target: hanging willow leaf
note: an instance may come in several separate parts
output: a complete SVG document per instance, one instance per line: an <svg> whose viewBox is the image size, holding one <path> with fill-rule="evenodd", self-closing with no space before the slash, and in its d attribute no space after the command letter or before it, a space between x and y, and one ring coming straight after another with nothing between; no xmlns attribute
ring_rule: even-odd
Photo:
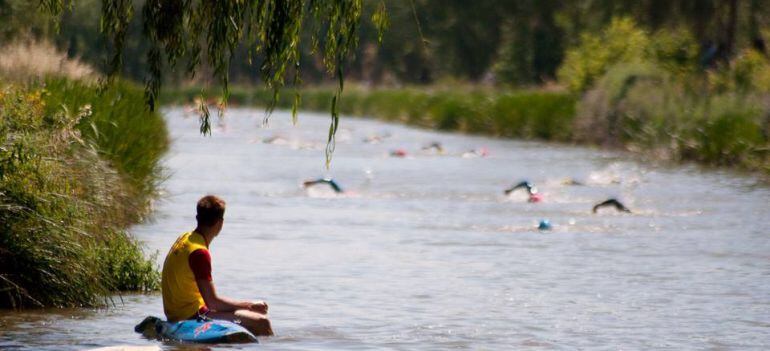
<svg viewBox="0 0 770 351"><path fill-rule="evenodd" d="M326 155L326 167L329 168L331 161L331 156L332 156L336 146L335 141L335 137L339 121L338 106L337 106L339 99L339 92L332 97L331 110L331 121L328 134L328 137L325 155Z"/></svg>
<svg viewBox="0 0 770 351"><path fill-rule="evenodd" d="M378 43L382 44L383 39L385 30L390 26L390 22L384 1L385 0L381 0L377 8L371 17L371 20L377 30L378 38Z"/></svg>
<svg viewBox="0 0 770 351"><path fill-rule="evenodd" d="M276 106L288 72L294 72L293 84L295 91L300 83L300 43L303 24L309 22L311 44L315 54L320 55L329 74L338 80L338 88L335 94L326 157L328 167L334 148L334 137L339 121L338 107L343 87L343 66L349 54L358 44L357 33L364 0L225 0L217 1L199 0L146 0L142 8L143 32L150 48L147 54L148 74L145 83L145 95L148 108L156 108L162 85L164 71L182 61L189 75L194 76L204 63L213 69L213 75L222 88L219 107L220 117L224 113L229 95L229 68L235 52L240 45L246 45L250 56L262 61L256 68L264 84L274 91L273 98L266 111L265 122ZM133 17L135 0L102 0L101 30L112 44L114 51L109 63L109 77L119 74L122 64L122 57L128 26ZM71 0L41 0L41 8L58 17L71 4ZM389 24L384 4L381 0L372 19L380 32ZM201 134L210 134L210 114L207 107L201 107ZM295 120L300 98L296 91L291 117Z"/></svg>
<svg viewBox="0 0 770 351"><path fill-rule="evenodd" d="M211 135L210 113L204 92L201 92L198 99L196 100L199 113L200 123L200 133L203 135Z"/></svg>
<svg viewBox="0 0 770 351"><path fill-rule="evenodd" d="M297 113L299 106L301 102L301 95L298 90L295 89L294 100L293 104L292 105L292 121L293 125L297 125Z"/></svg>
<svg viewBox="0 0 770 351"><path fill-rule="evenodd" d="M131 0L102 0L102 17L100 23L100 28L101 32L112 39L112 44L115 50L110 61L108 76L112 77L117 74L122 66L122 49L124 45L128 27L133 17L133 5ZM121 50L116 49L121 47Z"/></svg>

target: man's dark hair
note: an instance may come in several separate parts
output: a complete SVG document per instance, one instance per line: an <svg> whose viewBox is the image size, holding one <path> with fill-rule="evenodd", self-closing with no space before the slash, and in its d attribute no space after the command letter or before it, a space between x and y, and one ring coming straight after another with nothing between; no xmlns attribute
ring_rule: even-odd
<svg viewBox="0 0 770 351"><path fill-rule="evenodd" d="M212 195L208 195L203 197L198 201L196 210L197 210L196 218L199 225L210 226L214 225L219 220L223 218L225 210L225 201L217 196Z"/></svg>

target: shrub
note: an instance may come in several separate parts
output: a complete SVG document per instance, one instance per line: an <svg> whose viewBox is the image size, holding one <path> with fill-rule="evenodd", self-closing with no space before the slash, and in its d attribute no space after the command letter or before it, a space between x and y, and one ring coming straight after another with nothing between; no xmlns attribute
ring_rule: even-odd
<svg viewBox="0 0 770 351"><path fill-rule="evenodd" d="M692 160L714 165L734 165L750 169L759 169L770 161L767 152L769 145L766 133L766 118L768 109L762 102L761 96L731 93L695 95L680 80L674 79L666 72L651 64L639 65L619 64L611 69L581 100L575 122L575 139L582 141L620 146L671 159Z"/></svg>
<svg viewBox="0 0 770 351"><path fill-rule="evenodd" d="M610 67L620 62L638 62L646 60L649 55L648 49L650 42L647 32L637 26L635 22L629 18L616 18L611 21L610 25L599 34L583 33L578 45L566 51L564 60L557 73L558 79L572 91L582 93L592 86L595 80L603 76Z"/></svg>
<svg viewBox="0 0 770 351"><path fill-rule="evenodd" d="M682 78L690 78L689 75L696 73L699 68L699 46L697 41L690 31L679 28L673 29L663 29L656 32L651 36L648 49L647 47L649 60L655 63L662 69L675 76Z"/></svg>
<svg viewBox="0 0 770 351"><path fill-rule="evenodd" d="M664 96L659 94L663 89L652 89L646 94L640 95L639 87L651 88L648 84L639 84L645 82L650 82L654 85L664 86L668 81L667 75L655 65L648 63L640 63L634 64L622 63L609 68L607 73L596 83L595 87L586 93L579 105L574 127L576 140L602 144L619 144L629 140L631 132L625 131L629 124L641 124L654 119L661 115L658 111L649 110L648 107L659 108L664 108Z"/></svg>
<svg viewBox="0 0 770 351"><path fill-rule="evenodd" d="M744 96L728 94L729 95L714 96L707 102L709 106L703 108L704 114L688 132L690 141L683 153L688 158L715 165L756 167L763 162L767 162L768 158L765 153L770 145L763 135L762 130L763 112L760 106L753 100Z"/></svg>
<svg viewBox="0 0 770 351"><path fill-rule="evenodd" d="M718 94L730 92L735 92L743 94L754 93L762 93L766 94L770 93L770 63L767 57L761 53L751 49L746 49L740 53L737 57L728 64L708 72L709 86L711 91Z"/></svg>
<svg viewBox="0 0 770 351"><path fill-rule="evenodd" d="M110 150L109 146L121 142L102 135L81 133L81 129L104 118L109 119L98 98L84 99L82 106L69 101L55 107L50 105L59 89L55 83L46 89L31 87L6 87L0 94L0 208L0 307L43 306L91 306L103 303L110 292L123 289L140 290L158 289L158 275L152 261L144 258L139 244L121 229L136 218L139 208L132 206L137 195L146 199L148 195L136 191L131 177L140 175L128 171L134 162L126 158L140 151ZM142 128L132 129L118 119L114 123L125 128L122 134L106 134L118 139L129 138L127 134L143 132ZM130 147L136 148L165 147L165 134L161 143L146 141ZM101 97L119 105L124 97L107 94ZM141 135L143 138L159 138L158 134ZM125 169L113 168L110 164L122 164ZM144 101L140 98L132 101L140 106ZM88 108L87 100L96 108ZM109 162L102 156L110 156Z"/></svg>

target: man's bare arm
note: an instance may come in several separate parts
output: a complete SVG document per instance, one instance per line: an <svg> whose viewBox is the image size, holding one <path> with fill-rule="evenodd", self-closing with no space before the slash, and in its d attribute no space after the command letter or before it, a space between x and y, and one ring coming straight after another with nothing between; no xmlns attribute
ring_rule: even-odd
<svg viewBox="0 0 770 351"><path fill-rule="evenodd" d="M253 302L247 301L240 301L218 296L212 281L204 279L199 279L195 281L207 307L215 311L224 312L232 312L241 309L246 309L265 314L267 313L268 307L264 301Z"/></svg>

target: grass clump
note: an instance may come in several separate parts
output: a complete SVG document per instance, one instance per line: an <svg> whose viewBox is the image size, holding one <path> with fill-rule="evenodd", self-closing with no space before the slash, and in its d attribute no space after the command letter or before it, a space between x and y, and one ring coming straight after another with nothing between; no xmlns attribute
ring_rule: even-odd
<svg viewBox="0 0 770 351"><path fill-rule="evenodd" d="M101 94L95 86L58 78L45 84L11 85L0 88L0 224L0 308L15 308L29 306L90 306L102 304L111 292L121 290L154 290L158 288L158 275L152 259L144 258L140 244L124 231L125 226L139 219L146 209L158 178L157 160L168 145L161 116L144 111L141 89L123 83Z"/></svg>
<svg viewBox="0 0 770 351"><path fill-rule="evenodd" d="M122 181L128 183L130 213L136 215L144 215L160 180L159 160L168 148L167 130L165 123L159 115L148 111L143 103L144 99L143 91L140 87L125 81L117 81L106 90L84 82L61 78L48 78L45 85L46 114L55 114L59 110L64 110L70 113L86 109L90 111L89 116L80 120L76 126L82 137L88 140L98 152L120 176ZM140 217L132 217L131 222L138 221Z"/></svg>

